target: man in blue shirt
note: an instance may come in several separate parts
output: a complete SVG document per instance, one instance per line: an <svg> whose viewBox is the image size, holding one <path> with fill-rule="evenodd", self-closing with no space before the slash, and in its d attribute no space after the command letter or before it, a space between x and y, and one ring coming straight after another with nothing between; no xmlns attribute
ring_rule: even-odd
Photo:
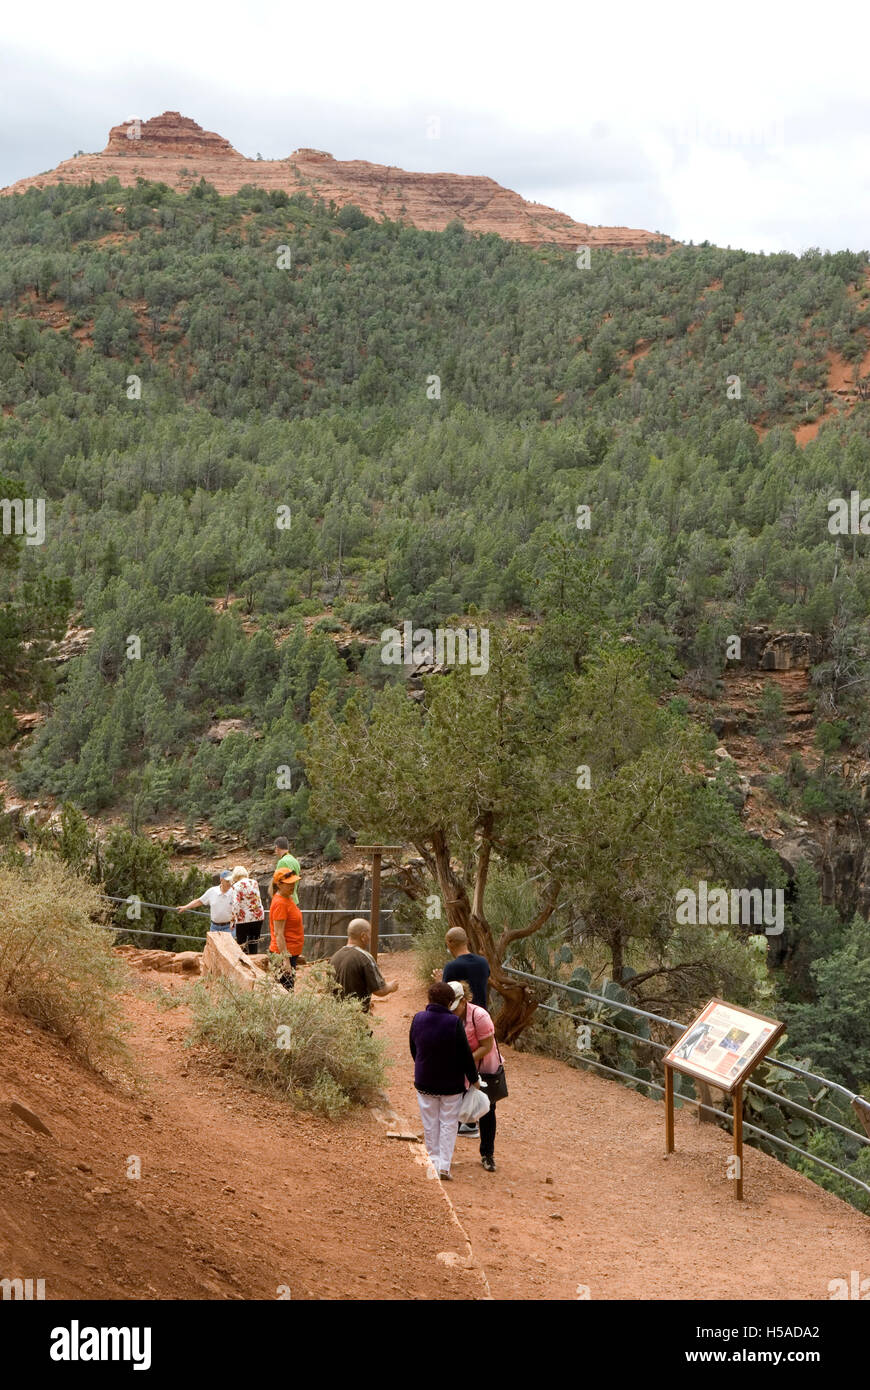
<svg viewBox="0 0 870 1390"><path fill-rule="evenodd" d="M487 1008L490 967L485 957L470 952L467 934L462 928L454 927L448 930L445 940L451 959L443 968L441 974L442 982L467 981L472 991L472 1003L482 1008ZM478 1125L461 1123L458 1131L461 1136L477 1137L479 1133Z"/></svg>
<svg viewBox="0 0 870 1390"><path fill-rule="evenodd" d="M441 977L444 983L466 980L472 989L472 1002L482 1008L487 1008L490 967L486 957L469 952L467 934L462 928L454 927L448 930L445 940L447 948L452 958L444 967Z"/></svg>

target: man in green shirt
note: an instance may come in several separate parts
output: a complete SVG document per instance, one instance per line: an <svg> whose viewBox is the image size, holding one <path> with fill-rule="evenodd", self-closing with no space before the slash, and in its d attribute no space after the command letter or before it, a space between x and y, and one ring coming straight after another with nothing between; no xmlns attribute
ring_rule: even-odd
<svg viewBox="0 0 870 1390"><path fill-rule="evenodd" d="M280 856L276 865L276 869L288 869L293 873L301 876L301 867L298 860L289 853L289 841L284 837L278 837L274 843L275 850ZM298 884L293 893L293 901L298 905Z"/></svg>

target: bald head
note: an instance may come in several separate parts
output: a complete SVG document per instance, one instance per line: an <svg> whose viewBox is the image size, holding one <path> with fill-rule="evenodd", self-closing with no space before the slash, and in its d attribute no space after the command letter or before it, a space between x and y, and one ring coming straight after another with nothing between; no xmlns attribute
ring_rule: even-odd
<svg viewBox="0 0 870 1390"><path fill-rule="evenodd" d="M454 927L447 931L445 939L446 945L452 956L456 956L467 952L468 946L468 940L466 932L462 928Z"/></svg>
<svg viewBox="0 0 870 1390"><path fill-rule="evenodd" d="M349 943L354 945L367 946L370 936L370 924L368 920L360 917L351 920L347 930Z"/></svg>

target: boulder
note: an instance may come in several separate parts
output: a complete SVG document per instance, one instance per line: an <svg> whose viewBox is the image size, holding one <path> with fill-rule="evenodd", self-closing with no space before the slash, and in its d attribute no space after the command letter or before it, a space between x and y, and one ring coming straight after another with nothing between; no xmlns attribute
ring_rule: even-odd
<svg viewBox="0 0 870 1390"><path fill-rule="evenodd" d="M741 664L751 669L756 668L760 665L761 656L770 637L770 630L765 625L754 625L741 635Z"/></svg>
<svg viewBox="0 0 870 1390"><path fill-rule="evenodd" d="M10 1104L10 1111L35 1131L51 1137L51 1131L39 1116L28 1107L18 1100L13 1100Z"/></svg>
<svg viewBox="0 0 870 1390"><path fill-rule="evenodd" d="M14 716L18 736L32 732L44 722L46 717L44 713L37 711L35 712L16 713Z"/></svg>
<svg viewBox="0 0 870 1390"><path fill-rule="evenodd" d="M781 865L789 878L793 878L801 861L808 861L819 871L822 867L824 857L822 848L809 834L793 831L782 836L778 843L772 846L777 854Z"/></svg>
<svg viewBox="0 0 870 1390"><path fill-rule="evenodd" d="M244 989L249 990L259 987L268 987L269 981L252 963L251 958L244 954L238 944L228 932L212 932L208 933L202 957L202 972L204 976L215 975L223 976ZM276 984L275 988L282 988Z"/></svg>
<svg viewBox="0 0 870 1390"><path fill-rule="evenodd" d="M167 968L173 973L186 974L200 974L202 967L202 953L194 951L185 951L174 954L172 962Z"/></svg>

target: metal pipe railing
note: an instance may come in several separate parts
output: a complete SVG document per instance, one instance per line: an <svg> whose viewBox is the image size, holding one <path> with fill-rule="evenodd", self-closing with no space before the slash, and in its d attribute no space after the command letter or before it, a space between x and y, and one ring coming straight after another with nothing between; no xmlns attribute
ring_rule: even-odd
<svg viewBox="0 0 870 1390"><path fill-rule="evenodd" d="M177 940L202 941L204 937L178 932L163 932L146 928L135 928L124 925L108 928L117 932L145 935ZM342 914L361 915L366 909L319 909L301 908L303 918L311 915ZM138 906L158 910L179 913L179 908L174 906L154 903L136 898ZM124 897L102 893L98 897L120 904L129 904L136 895ZM347 940L346 935L340 935L312 932L312 940ZM410 937L414 934L408 932L380 933L380 940L387 940ZM192 908L187 911L192 915L198 915L210 919L210 914L197 909ZM255 939L258 943L271 939L268 935L262 934ZM392 914L395 909L380 909L383 915Z"/></svg>
<svg viewBox="0 0 870 1390"><path fill-rule="evenodd" d="M821 1119L830 1126L866 1145L870 1145L870 1138L810 1109L803 1106L789 1097L782 1096L753 1081L748 1081L744 1086L785 1105L814 1120ZM668 1050L667 1045L589 1017L568 1012L549 1005L539 1004L538 1008L543 1011L555 1013L603 1031L615 1034L663 1052ZM577 1059L592 1065L598 1064L580 1053ZM608 1067L619 1074L633 1079L632 1074ZM638 1084L653 1085L659 1090L664 1089L651 1082L642 1081ZM770 1065L781 1065L774 1058Z"/></svg>
<svg viewBox="0 0 870 1390"><path fill-rule="evenodd" d="M641 1009L635 1006L584 990L578 987L520 971L503 964L502 969L507 973L539 984L546 985L598 1001L618 1011L626 1011L664 1024L680 1033L684 1032L688 1025ZM789 1062L772 1056L766 1060L772 1065L817 1082L827 1088L838 1091L852 1103L859 1101L865 1106L870 1105L863 1097L829 1078L825 1078ZM627 1032L625 1036L647 1043L652 1042ZM785 1102L787 1098L777 1097L780 1101ZM748 1085L758 1086L749 1081ZM825 1117L815 1116L821 1120Z"/></svg>
<svg viewBox="0 0 870 1390"><path fill-rule="evenodd" d="M149 928L135 928L124 926L118 926L113 924L98 929L106 930L118 934L136 934L152 937L157 937L175 940L183 940L194 941L202 943L206 937L192 935L179 932L162 932ZM313 933L311 939L315 941L326 940L334 940L347 941L346 935L341 935ZM380 934L379 940L390 940L412 935L408 933ZM269 935L261 935L254 939L258 942L270 940Z"/></svg>
<svg viewBox="0 0 870 1390"><path fill-rule="evenodd" d="M565 983L534 975L503 964L502 969L507 973L540 985L544 985L602 1003L617 1011L625 1011L660 1023L679 1032L685 1031L686 1025L628 1004ZM870 1186L854 1175L761 1127L744 1120L743 1128L799 1155L870 1193ZM798 1111L819 1123L827 1125L863 1145L870 1145L870 1138L769 1089L750 1081L748 1087ZM667 1052L666 1045L598 1020L586 1018L551 1005L539 1004L538 1008L626 1038L632 1042ZM799 1076L809 1078L846 1096L854 1106L856 1102L866 1109L869 1103L842 1085L792 1064L771 1057L767 1059L771 1066L778 1066ZM581 1054L577 1058L566 1059L580 1065L595 1067L610 1074L623 1077L635 1085L663 1093L664 1089L659 1083L644 1079ZM729 1121L733 1118L725 1112L692 1097L680 1095L679 1099Z"/></svg>
<svg viewBox="0 0 870 1390"><path fill-rule="evenodd" d="M318 914L323 915L334 914L362 914L367 909L363 908L359 909L341 909L337 908L325 909L317 909L305 908L301 909L304 915ZM139 906L179 913L179 908L174 906L152 903L138 899ZM129 895L125 897L100 893L99 897L122 904L130 902L131 898L138 895ZM210 916L209 914L193 908L187 910L194 915ZM379 909L381 915L392 915L395 909ZM399 935L412 935L412 933L399 933Z"/></svg>

